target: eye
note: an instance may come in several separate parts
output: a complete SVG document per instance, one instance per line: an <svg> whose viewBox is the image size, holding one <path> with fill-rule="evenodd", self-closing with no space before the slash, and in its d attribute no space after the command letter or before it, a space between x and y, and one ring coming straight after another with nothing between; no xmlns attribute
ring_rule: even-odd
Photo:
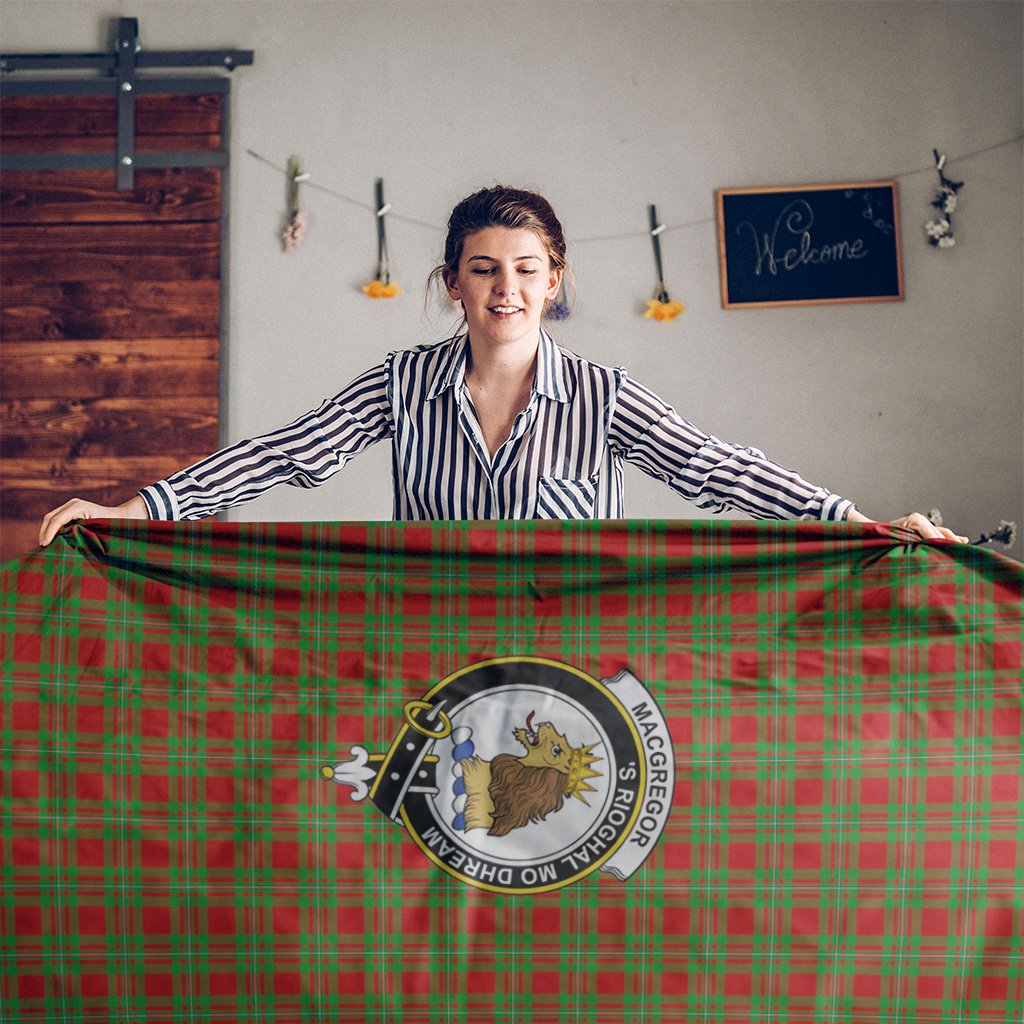
<svg viewBox="0 0 1024 1024"><path fill-rule="evenodd" d="M552 748L552 753L556 756L560 756L562 752L562 748L556 743Z"/></svg>
<svg viewBox="0 0 1024 1024"><path fill-rule="evenodd" d="M537 273L537 269L524 268L520 268L519 272L524 275L533 275Z"/></svg>
<svg viewBox="0 0 1024 1024"><path fill-rule="evenodd" d="M493 274L494 270L493 268L474 268L472 272L479 276L487 276Z"/></svg>

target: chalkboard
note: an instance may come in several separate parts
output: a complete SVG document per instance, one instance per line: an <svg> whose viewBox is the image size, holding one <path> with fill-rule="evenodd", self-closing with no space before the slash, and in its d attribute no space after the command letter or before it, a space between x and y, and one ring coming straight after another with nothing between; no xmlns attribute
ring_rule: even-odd
<svg viewBox="0 0 1024 1024"><path fill-rule="evenodd" d="M897 185L893 180L830 185L719 190L717 194L719 247L723 307L730 308L899 300L904 298Z"/></svg>

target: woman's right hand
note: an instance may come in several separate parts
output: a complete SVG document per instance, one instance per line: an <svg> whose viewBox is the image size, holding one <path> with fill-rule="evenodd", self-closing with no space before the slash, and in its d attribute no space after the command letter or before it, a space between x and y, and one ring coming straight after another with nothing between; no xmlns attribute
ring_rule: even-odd
<svg viewBox="0 0 1024 1024"><path fill-rule="evenodd" d="M149 519L148 509L141 495L137 495L118 506L108 507L78 498L74 498L46 514L42 521L39 534L39 543L41 547L48 546L61 528L76 519L94 518Z"/></svg>

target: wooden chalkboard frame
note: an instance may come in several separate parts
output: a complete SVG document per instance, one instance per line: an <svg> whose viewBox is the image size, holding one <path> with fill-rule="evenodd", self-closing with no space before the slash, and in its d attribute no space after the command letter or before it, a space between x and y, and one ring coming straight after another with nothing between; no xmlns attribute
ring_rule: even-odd
<svg viewBox="0 0 1024 1024"><path fill-rule="evenodd" d="M898 186L894 180L829 184L719 189L716 194L717 219L722 305L725 309L895 301L904 300L904 288ZM825 214L825 236L820 240L809 235L814 213L808 203L818 197L837 211L848 201L864 203L859 209L865 232L864 237L835 239L828 236L828 220ZM789 277L789 272L817 262L826 263L828 259L859 270L858 261L867 257L866 239L878 257L872 260L870 275L843 279L842 286L830 289L829 279L836 277L823 271L808 273L813 282L806 285L799 277ZM777 229L789 209L796 213L782 246L778 246ZM757 238L764 221L756 225L739 217L759 214L770 221L769 233ZM748 227L743 269L739 269L741 239L736 234L740 224ZM801 201L811 213L811 222L800 221ZM875 217L871 199L890 217ZM767 258L770 275L761 276ZM747 282L757 275L756 287ZM751 262L757 263L753 273L748 269ZM849 295L850 288L864 290ZM779 281L779 268L785 276Z"/></svg>

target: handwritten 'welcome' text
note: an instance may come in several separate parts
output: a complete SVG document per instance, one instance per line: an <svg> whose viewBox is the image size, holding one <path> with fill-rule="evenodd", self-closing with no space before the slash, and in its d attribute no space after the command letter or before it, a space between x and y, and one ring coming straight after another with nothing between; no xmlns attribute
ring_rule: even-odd
<svg viewBox="0 0 1024 1024"><path fill-rule="evenodd" d="M814 220L813 209L805 200L795 200L782 209L769 232L765 232L759 239L757 230L750 221L741 222L735 229L738 236L745 229L749 230L754 246L756 260L754 274L760 277L764 268L773 276L778 276L780 270L791 271L807 265L818 265L858 260L868 255L862 239L842 240L827 245L814 245L811 232ZM793 238L797 239L797 247L792 247ZM792 246L781 251L788 244Z"/></svg>

